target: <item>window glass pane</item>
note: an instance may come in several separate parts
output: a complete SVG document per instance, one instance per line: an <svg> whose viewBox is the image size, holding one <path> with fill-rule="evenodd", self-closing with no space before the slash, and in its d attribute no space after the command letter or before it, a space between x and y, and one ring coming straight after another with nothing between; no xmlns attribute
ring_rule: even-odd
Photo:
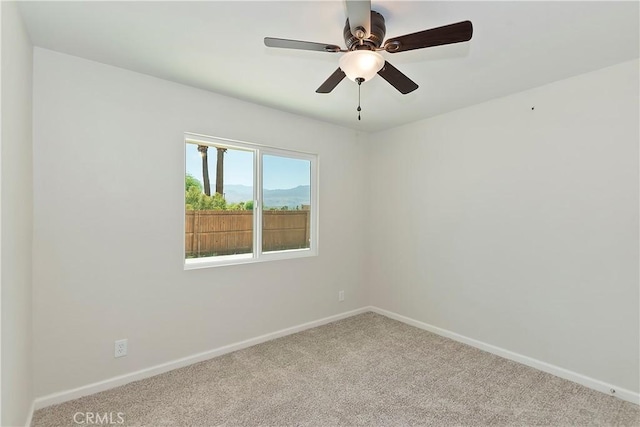
<svg viewBox="0 0 640 427"><path fill-rule="evenodd" d="M311 170L311 162L307 160L273 155L264 155L262 159L263 189L262 187L263 212L262 251L267 252L296 249L310 248L311 190L310 186Z"/></svg>
<svg viewBox="0 0 640 427"><path fill-rule="evenodd" d="M253 183L253 152L186 142L185 208L185 258L194 258L253 253L253 203L254 198Z"/></svg>

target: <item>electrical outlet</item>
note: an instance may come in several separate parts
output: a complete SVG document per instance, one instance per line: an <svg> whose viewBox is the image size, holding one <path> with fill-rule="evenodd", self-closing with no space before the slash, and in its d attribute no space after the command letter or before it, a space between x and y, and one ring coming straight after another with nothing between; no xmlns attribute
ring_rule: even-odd
<svg viewBox="0 0 640 427"><path fill-rule="evenodd" d="M339 291L338 296L338 301L340 302L344 301L344 291Z"/></svg>
<svg viewBox="0 0 640 427"><path fill-rule="evenodd" d="M119 340L115 341L115 351L114 356L115 358L122 357L127 355L127 339L121 339L123 340Z"/></svg>

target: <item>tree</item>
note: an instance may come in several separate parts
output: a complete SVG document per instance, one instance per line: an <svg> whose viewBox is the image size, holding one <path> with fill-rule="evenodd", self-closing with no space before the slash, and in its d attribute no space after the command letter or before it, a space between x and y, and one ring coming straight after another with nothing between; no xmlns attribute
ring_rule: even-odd
<svg viewBox="0 0 640 427"><path fill-rule="evenodd" d="M185 191L187 191L192 187L196 187L201 193L203 190L202 183L197 179L190 174L187 173L185 177Z"/></svg>
<svg viewBox="0 0 640 427"><path fill-rule="evenodd" d="M198 145L198 150L201 154L202 160L203 180L204 184L204 195L211 196L210 185L208 167L208 157L207 152L209 147L205 145Z"/></svg>
<svg viewBox="0 0 640 427"><path fill-rule="evenodd" d="M191 186L185 193L185 206L186 210L227 210L227 204L222 195L216 193L214 196L209 196L205 194L195 186Z"/></svg>
<svg viewBox="0 0 640 427"><path fill-rule="evenodd" d="M244 202L241 202L237 203L227 204L227 210L232 211L241 211L245 210L245 204Z"/></svg>
<svg viewBox="0 0 640 427"><path fill-rule="evenodd" d="M216 193L223 195L224 193L224 188L223 184L224 176L223 170L224 166L224 153L228 150L224 148L217 147L217 153L216 176Z"/></svg>

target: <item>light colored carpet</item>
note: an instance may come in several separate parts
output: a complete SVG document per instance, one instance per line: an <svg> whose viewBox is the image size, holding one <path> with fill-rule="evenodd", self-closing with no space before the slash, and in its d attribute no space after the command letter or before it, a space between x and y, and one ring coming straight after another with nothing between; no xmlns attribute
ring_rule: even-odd
<svg viewBox="0 0 640 427"><path fill-rule="evenodd" d="M423 425L432 426L538 426L640 426L640 407L548 374L373 313L360 315L282 338L97 394L35 411L32 426L73 426L75 412L123 412L126 426L383 426Z"/></svg>

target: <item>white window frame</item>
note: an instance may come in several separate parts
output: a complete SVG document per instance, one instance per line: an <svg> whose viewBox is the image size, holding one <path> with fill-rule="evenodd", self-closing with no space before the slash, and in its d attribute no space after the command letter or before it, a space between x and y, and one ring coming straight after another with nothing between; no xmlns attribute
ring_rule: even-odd
<svg viewBox="0 0 640 427"><path fill-rule="evenodd" d="M319 235L318 230L318 214L319 210L318 191L318 155L314 153L303 152L273 147L264 145L186 132L184 136L184 144L191 143L253 152L253 171L254 175L253 182L253 253L229 255L186 259L186 245L183 237L182 257L185 270L234 265L317 256ZM262 183L263 155L271 155L310 161L310 248L266 252L262 251L263 188ZM186 228L186 216L183 211L182 236ZM186 153L183 159L184 172L182 176L186 176ZM184 208L184 196L182 205Z"/></svg>

